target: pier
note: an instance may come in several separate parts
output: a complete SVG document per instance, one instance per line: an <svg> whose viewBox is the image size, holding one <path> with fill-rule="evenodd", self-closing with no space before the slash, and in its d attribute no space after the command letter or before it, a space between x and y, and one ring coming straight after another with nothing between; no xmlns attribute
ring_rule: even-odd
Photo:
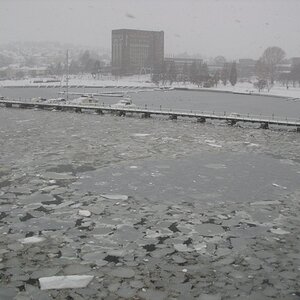
<svg viewBox="0 0 300 300"><path fill-rule="evenodd" d="M84 110L91 110L100 115L105 112L109 113L113 113L119 116L126 116L127 113L140 114L144 118L149 118L153 115L165 116L172 120L177 120L178 117L185 118L193 118L200 123L204 123L208 120L214 120L225 121L232 126L239 122L248 123L254 123L259 124L261 129L268 129L270 125L275 125L291 127L295 127L298 133L300 130L300 119L288 119L276 118L273 116L269 117L263 116L256 116L236 114L231 114L227 115L226 113L203 112L182 110L170 110L159 108L135 107L112 107L109 105L81 104L64 104L40 102L7 100L0 100L0 105L4 107L10 108L14 107L19 108L33 108L64 111L74 111L78 113L82 112Z"/></svg>

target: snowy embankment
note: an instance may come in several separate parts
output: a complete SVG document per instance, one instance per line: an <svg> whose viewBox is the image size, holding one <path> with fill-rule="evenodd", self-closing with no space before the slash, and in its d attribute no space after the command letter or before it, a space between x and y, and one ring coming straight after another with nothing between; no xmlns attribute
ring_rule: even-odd
<svg viewBox="0 0 300 300"><path fill-rule="evenodd" d="M296 98L300 101L300 87L292 88L294 87L289 87L289 89L280 85L274 85L270 91L264 90L260 92L254 88L252 83L244 83L238 82L234 87L229 84L226 86L220 83L217 87L207 88L203 88L193 84L173 84L173 88L180 88L189 90L210 91L225 92L243 94L260 95L267 96L271 96L291 98Z"/></svg>
<svg viewBox="0 0 300 300"><path fill-rule="evenodd" d="M91 76L82 75L84 76L74 76L69 79L68 87L88 87L103 88L107 87L136 88L146 88L169 87L187 90L208 91L226 92L233 93L247 94L269 96L285 97L300 100L300 87L289 87L289 89L280 85L274 85L270 91L264 90L260 92L254 88L252 83L237 83L234 87L229 84L226 86L220 84L216 87L208 88L203 88L193 84L187 83L174 83L170 86L169 84L156 86L158 85L152 83L149 75L139 75L116 78L112 76L107 76L97 79L91 78ZM47 79L36 79L10 80L0 81L0 87L66 87L66 82L64 77L63 80L56 82L47 82Z"/></svg>
<svg viewBox="0 0 300 300"><path fill-rule="evenodd" d="M97 88L106 87L145 87L147 88L156 87L155 83L152 83L149 77L144 75L138 76L139 75L119 78L115 78L114 76L106 76L98 79L88 76L83 75L81 76L74 76L70 77L68 83L69 87L93 87ZM66 78L64 78L60 81L52 82L47 78L29 78L31 79L15 80L8 80L0 81L0 87L67 87Z"/></svg>

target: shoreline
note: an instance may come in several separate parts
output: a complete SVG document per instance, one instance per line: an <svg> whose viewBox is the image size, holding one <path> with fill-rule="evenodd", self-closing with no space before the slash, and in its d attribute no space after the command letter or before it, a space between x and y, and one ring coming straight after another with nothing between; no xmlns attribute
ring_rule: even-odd
<svg viewBox="0 0 300 300"><path fill-rule="evenodd" d="M269 92L265 91L259 92L254 90L252 84L248 83L238 83L234 86L229 85L209 88L197 87L196 85L192 84L173 83L172 85L157 85L151 82L148 77L132 76L133 77L124 78L119 80L107 79L97 80L86 78L71 79L68 87L71 88L117 88L140 89L167 90L189 91L206 92L224 93L270 97L292 100L300 100L300 87L287 89L276 84ZM49 82L35 83L30 80L7 80L0 83L0 88L65 88L67 87L65 83L61 84L54 83Z"/></svg>

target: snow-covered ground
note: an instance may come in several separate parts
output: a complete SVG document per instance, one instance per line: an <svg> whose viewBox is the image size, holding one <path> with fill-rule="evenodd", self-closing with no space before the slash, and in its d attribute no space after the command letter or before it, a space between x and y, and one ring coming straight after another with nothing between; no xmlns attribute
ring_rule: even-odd
<svg viewBox="0 0 300 300"><path fill-rule="evenodd" d="M130 87L157 88L156 84L152 83L149 75L137 75L117 78L113 76L104 76L98 79L93 78L89 75L83 75L81 76L72 76L69 80L69 86L76 87ZM183 88L197 90L221 91L237 93L258 94L263 95L296 98L300 99L300 87L289 87L288 89L284 86L277 84L274 85L270 91L264 90L259 93L257 89L254 88L252 83L244 82L245 83L238 82L234 87L229 84L226 86L220 83L217 87L207 88L202 88L190 83L173 83L171 87L176 88ZM60 82L46 82L45 78L43 83L38 83L34 81L37 79L10 80L0 81L0 87L51 87L66 86L65 78Z"/></svg>
<svg viewBox="0 0 300 300"><path fill-rule="evenodd" d="M154 87L157 86L153 83L148 75L140 75L130 76L119 78L114 77L116 76L104 76L98 79L92 77L87 75L83 75L81 76L73 76L69 78L69 86L75 86L104 87L109 87L113 86L120 87ZM66 81L64 77L60 82L47 82L46 78L43 79L39 78L29 78L31 79L15 80L8 80L0 81L0 87L28 86L32 86L34 87L38 86L42 87L45 86L49 87L54 86L66 86ZM39 81L45 81L43 82L34 82L38 80Z"/></svg>
<svg viewBox="0 0 300 300"><path fill-rule="evenodd" d="M227 84L227 87L220 83L217 87L207 88L199 88L195 85L191 84L175 84L172 86L181 87L185 87L189 89L209 90L222 91L237 93L258 94L262 95L275 96L285 97L298 98L300 99L300 87L294 87L296 88L291 87L287 88L281 85L277 84L275 84L269 92L266 89L260 92L258 92L258 90L254 88L252 83L244 82L239 82L234 86L229 85L231 84Z"/></svg>

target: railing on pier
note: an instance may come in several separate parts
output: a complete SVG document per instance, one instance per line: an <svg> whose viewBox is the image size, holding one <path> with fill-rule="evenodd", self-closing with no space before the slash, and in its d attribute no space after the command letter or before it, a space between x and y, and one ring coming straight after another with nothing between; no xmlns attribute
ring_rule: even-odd
<svg viewBox="0 0 300 300"><path fill-rule="evenodd" d="M149 107L146 104L145 107L116 107L104 104L100 105L95 103L81 104L72 104L48 103L44 101L37 102L30 101L0 100L0 104L9 107L16 106L22 108L46 108L62 110L74 110L81 113L82 109L89 110L94 110L100 114L104 112L116 112L120 115L126 115L126 113L134 113L141 114L145 117L149 117L152 115L156 115L167 116L171 119L176 119L180 117L196 118L200 122L204 122L208 119L226 121L230 124L233 125L239 122L257 123L261 124L261 127L267 129L269 125L293 126L297 128L297 131L300 131L300 119L292 118L281 118L273 115L271 116L255 115L232 113L227 114L226 112L211 112L192 110L177 109L175 110L162 108L161 105L159 108Z"/></svg>

